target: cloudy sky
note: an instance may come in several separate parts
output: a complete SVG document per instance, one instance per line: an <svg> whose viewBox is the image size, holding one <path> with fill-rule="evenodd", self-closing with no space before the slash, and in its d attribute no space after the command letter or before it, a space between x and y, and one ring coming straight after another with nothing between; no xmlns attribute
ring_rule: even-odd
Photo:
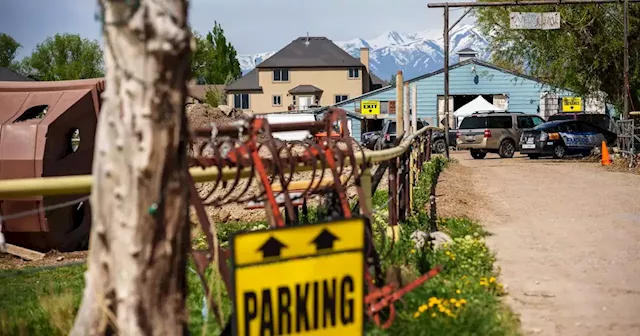
<svg viewBox="0 0 640 336"><path fill-rule="evenodd" d="M357 37L372 38L388 30L403 32L411 32L430 29L442 29L442 9L428 9L426 4L435 0L243 0L191 0L190 17L191 24L199 31L204 32L210 30L215 20L221 23L228 39L232 42L240 54L254 53L276 50L287 44L296 37L303 36L308 32L311 36L326 36L333 40L345 40ZM30 54L33 48L43 39L56 33L74 33L90 39L100 39L100 24L95 18L97 0L0 0L0 31L11 35L24 46L20 51L20 57ZM451 18L452 22L460 15L460 11L455 11Z"/></svg>

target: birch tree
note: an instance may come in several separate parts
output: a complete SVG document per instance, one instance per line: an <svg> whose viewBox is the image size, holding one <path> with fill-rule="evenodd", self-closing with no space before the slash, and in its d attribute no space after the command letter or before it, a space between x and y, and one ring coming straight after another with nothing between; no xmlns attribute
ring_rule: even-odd
<svg viewBox="0 0 640 336"><path fill-rule="evenodd" d="M105 48L106 89L99 119L93 167L93 188L91 198L93 221L83 299L71 335L179 335L187 333L185 305L186 281L186 257L189 241L187 221L188 199L186 148L186 120L184 108L187 91L186 85L190 72L190 35L187 25L188 0L100 0Z"/></svg>

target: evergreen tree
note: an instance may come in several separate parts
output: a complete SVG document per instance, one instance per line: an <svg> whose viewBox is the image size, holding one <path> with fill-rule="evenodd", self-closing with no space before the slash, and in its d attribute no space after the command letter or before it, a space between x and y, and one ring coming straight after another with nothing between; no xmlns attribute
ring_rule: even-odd
<svg viewBox="0 0 640 336"><path fill-rule="evenodd" d="M215 22L212 31L203 37L197 33L193 33L196 40L196 50L193 55L192 64L192 69L193 75L199 84L226 84L238 78L242 75L239 62L237 59L237 52L231 43L227 41L221 25Z"/></svg>

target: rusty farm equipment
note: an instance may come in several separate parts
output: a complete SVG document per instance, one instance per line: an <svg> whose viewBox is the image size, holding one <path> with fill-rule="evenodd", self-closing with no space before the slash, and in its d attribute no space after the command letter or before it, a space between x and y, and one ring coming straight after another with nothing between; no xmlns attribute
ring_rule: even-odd
<svg viewBox="0 0 640 336"><path fill-rule="evenodd" d="M430 131L425 129L411 136L412 140L388 150L395 153L385 155L372 179L371 171L372 163L349 135L346 114L342 109L330 108L321 121L270 125L265 119L254 117L233 124L213 126L194 130L192 135L193 155L190 159L190 166L218 170L218 176L211 186L199 191L193 182L191 188L191 198L208 245L208 250L191 251L206 293L210 291L205 280L205 268L215 260L228 291L231 291L232 281L227 260L230 256L229 251L219 246L204 206L218 207L231 203L245 204L249 207L264 207L271 229L308 224L299 218L297 207L302 206L304 215L308 199L318 195L323 197L320 207L323 221L356 218L365 219L365 263L364 267L365 295L363 304L367 316L382 329L390 327L395 316L394 303L407 293L436 275L440 270L438 266L404 287L397 283L385 283L380 264L380 259L373 240L373 229L371 223L371 196L388 166L390 185L390 225L395 226L408 215L410 208L410 181L417 180L409 176L417 171L409 166L411 161L418 170L430 155ZM283 142L274 138L271 132L308 130L317 135L313 140ZM352 205L347 190L354 186L359 201ZM295 180L299 172L311 170L307 180ZM210 300L208 305L214 313L218 312L217 304ZM260 191L256 193L249 192L251 185L259 185ZM340 132L336 132L335 125L339 127ZM216 315L221 323L223 317Z"/></svg>
<svg viewBox="0 0 640 336"><path fill-rule="evenodd" d="M0 180L90 174L92 162L96 127L100 104L100 94L104 89L104 80L100 79L52 82L0 82ZM62 251L74 250L88 238L90 228L91 212L87 199L88 194L68 196L41 196L0 199L0 216L5 217L1 227L8 242L24 247L44 251L55 249ZM11 219L13 214L30 212L30 215ZM49 206L65 203L74 205L52 209ZM80 142L80 137L90 140Z"/></svg>

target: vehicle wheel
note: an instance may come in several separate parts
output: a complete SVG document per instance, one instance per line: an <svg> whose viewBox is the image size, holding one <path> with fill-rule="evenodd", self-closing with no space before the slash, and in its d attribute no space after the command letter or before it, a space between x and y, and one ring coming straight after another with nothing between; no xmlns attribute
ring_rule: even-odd
<svg viewBox="0 0 640 336"><path fill-rule="evenodd" d="M499 154L501 158L512 158L515 152L515 146L514 141L506 139L508 140L503 140L500 145L498 154Z"/></svg>
<svg viewBox="0 0 640 336"><path fill-rule="evenodd" d="M486 157L486 153L485 152L475 151L476 150L471 150L470 152L473 159L484 159Z"/></svg>
<svg viewBox="0 0 640 336"><path fill-rule="evenodd" d="M540 155L538 154L528 154L529 159L539 159Z"/></svg>
<svg viewBox="0 0 640 336"><path fill-rule="evenodd" d="M444 139L439 139L435 141L432 147L433 152L440 154L445 153L446 151L446 143Z"/></svg>
<svg viewBox="0 0 640 336"><path fill-rule="evenodd" d="M564 145L562 144L557 144L553 149L553 157L556 159L563 159L566 153L566 149Z"/></svg>

